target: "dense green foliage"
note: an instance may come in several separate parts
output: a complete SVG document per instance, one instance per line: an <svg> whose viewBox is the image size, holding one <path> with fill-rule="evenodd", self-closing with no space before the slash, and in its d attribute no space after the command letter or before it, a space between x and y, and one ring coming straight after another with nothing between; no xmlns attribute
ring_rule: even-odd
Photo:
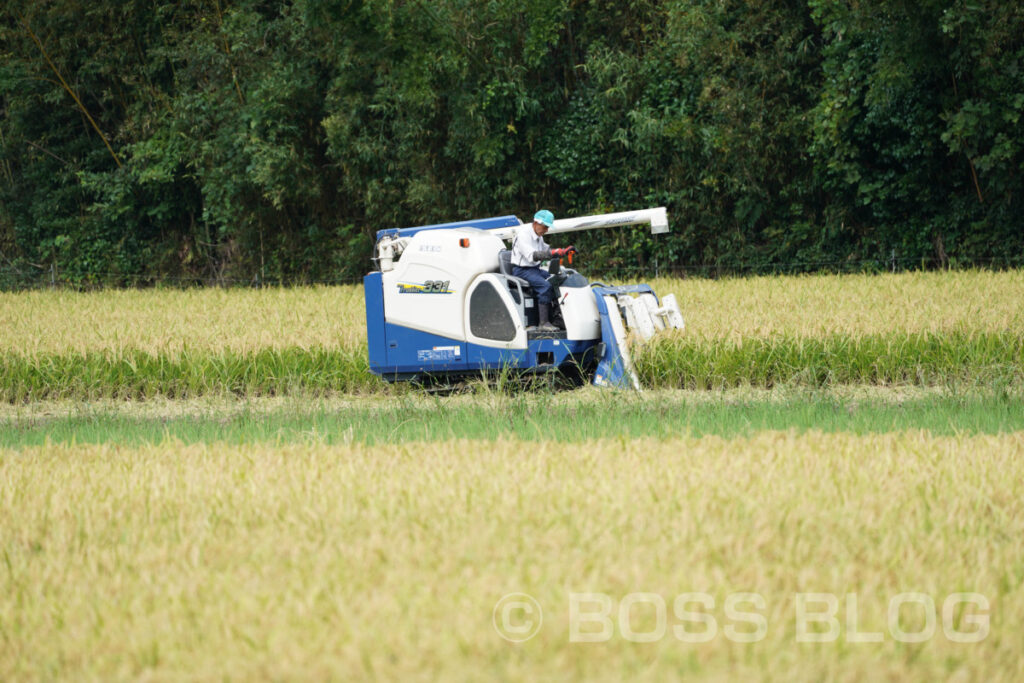
<svg viewBox="0 0 1024 683"><path fill-rule="evenodd" d="M179 278L209 282L328 281L351 278L366 270L375 229L511 213L524 217L542 205L564 216L666 204L675 230L657 242L636 230L586 236L583 246L594 268L700 267L728 270L886 267L895 264L1020 263L1024 242L1020 219L1024 172L1024 7L994 0L839 1L466 0L121 1L11 0L0 7L0 287L45 281L127 284Z"/></svg>

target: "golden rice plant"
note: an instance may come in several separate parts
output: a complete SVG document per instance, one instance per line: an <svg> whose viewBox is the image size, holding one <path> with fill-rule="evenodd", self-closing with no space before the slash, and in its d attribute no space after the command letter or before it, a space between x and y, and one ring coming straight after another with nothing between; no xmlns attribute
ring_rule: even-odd
<svg viewBox="0 0 1024 683"><path fill-rule="evenodd" d="M152 353L178 353L185 349L248 352L261 349L350 347L366 342L362 286L251 289L119 290L96 292L48 291L0 294L0 351L20 354L136 350ZM687 323L687 337L737 339L783 335L793 337L959 331L1024 333L1024 271L965 271L868 275L816 275L715 280L699 279L660 279L650 281L658 294L675 293Z"/></svg>
<svg viewBox="0 0 1024 683"><path fill-rule="evenodd" d="M770 277L725 280L665 279L652 282L659 294L675 293L687 323L686 333L659 340L637 354L639 370L650 386L695 388L738 385L773 386L779 383L857 383L1018 382L1024 374L1024 270L865 275ZM380 391L385 386L368 372L364 307L361 286L279 289L138 290L85 293L50 291L0 295L0 397L11 402L35 398L189 396L220 392L259 395L301 392Z"/></svg>
<svg viewBox="0 0 1024 683"><path fill-rule="evenodd" d="M248 289L182 289L114 290L96 292L42 291L19 293L0 293L0 353L32 354L140 351L152 354L176 355L188 351L226 351L246 353L268 349L351 348L365 343L365 319L361 286Z"/></svg>
<svg viewBox="0 0 1024 683"><path fill-rule="evenodd" d="M0 454L0 680L503 679L660 680L691 676L717 680L1020 680L1020 624L1024 619L1024 435L932 437L921 431L876 435L762 432L748 438L609 438L578 443L460 440L383 445L254 445L46 446ZM582 624L571 602L582 592L605 596L608 610ZM817 595L813 613L828 610L822 595L835 596L834 617L801 622L801 595ZM523 593L535 600L538 612L496 610L504 595ZM981 601L944 608L952 594L981 595ZM892 601L909 594L919 597L891 617ZM575 642L573 634L602 632L600 642ZM515 644L502 636L517 636L536 623L532 637ZM705 596L705 604L675 603L689 593ZM803 643L808 633L831 634L830 640ZM900 633L923 634L922 642L907 642ZM956 634L976 635L975 642L956 642ZM679 634L711 637L688 643Z"/></svg>
<svg viewBox="0 0 1024 683"><path fill-rule="evenodd" d="M999 272L981 271L929 272L886 274L767 276L738 279L659 279L651 282L657 294L675 293L687 324L687 335L699 339L741 339L781 336L792 338L887 335L892 333L1005 332L1024 333L1024 270Z"/></svg>

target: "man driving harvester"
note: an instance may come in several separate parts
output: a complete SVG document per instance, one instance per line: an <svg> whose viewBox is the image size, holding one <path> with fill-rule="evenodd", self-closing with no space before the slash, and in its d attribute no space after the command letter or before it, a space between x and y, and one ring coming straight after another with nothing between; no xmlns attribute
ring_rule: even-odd
<svg viewBox="0 0 1024 683"><path fill-rule="evenodd" d="M557 249L551 249L542 238L555 221L552 212L543 209L536 212L532 222L520 226L513 241L511 259L514 276L528 281L536 294L538 306L538 330L553 331L557 329L550 321L552 296L552 288L545 273L540 267L540 262L555 257L560 257L577 250L573 246Z"/></svg>

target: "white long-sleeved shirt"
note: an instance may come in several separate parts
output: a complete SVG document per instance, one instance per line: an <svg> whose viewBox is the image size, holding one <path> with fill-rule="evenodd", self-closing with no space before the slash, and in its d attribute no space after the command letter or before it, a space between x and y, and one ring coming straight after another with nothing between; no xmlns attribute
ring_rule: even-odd
<svg viewBox="0 0 1024 683"><path fill-rule="evenodd" d="M533 227L533 223L529 222L522 225L518 228L512 246L511 262L514 266L527 267L539 266L539 262L534 260L533 255L535 251L548 251L550 248L541 236L536 234Z"/></svg>

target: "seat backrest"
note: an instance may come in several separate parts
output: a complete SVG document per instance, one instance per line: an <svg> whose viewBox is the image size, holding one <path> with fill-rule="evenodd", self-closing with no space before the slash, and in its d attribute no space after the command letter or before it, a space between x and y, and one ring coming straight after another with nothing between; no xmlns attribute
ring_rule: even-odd
<svg viewBox="0 0 1024 683"><path fill-rule="evenodd" d="M501 250L499 253L499 272L507 276L512 276L513 274L511 262L511 250Z"/></svg>

